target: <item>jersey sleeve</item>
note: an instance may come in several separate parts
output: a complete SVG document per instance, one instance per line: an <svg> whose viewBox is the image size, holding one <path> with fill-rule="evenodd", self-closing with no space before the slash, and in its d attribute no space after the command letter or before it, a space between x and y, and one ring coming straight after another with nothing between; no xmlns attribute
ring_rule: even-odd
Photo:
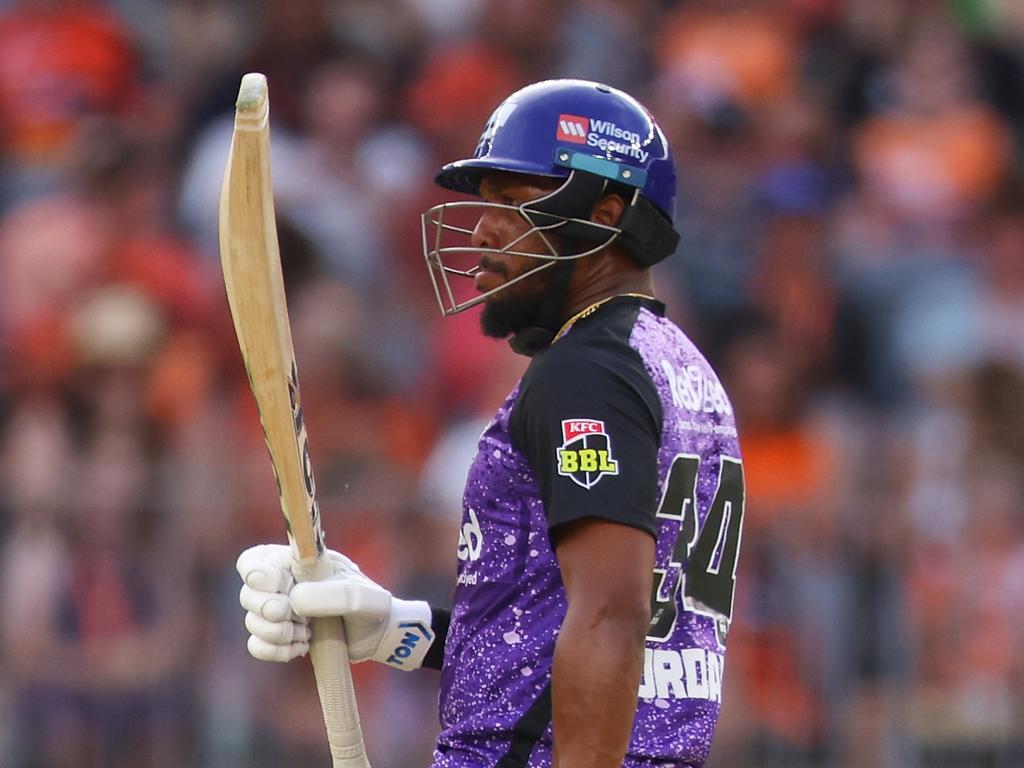
<svg viewBox="0 0 1024 768"><path fill-rule="evenodd" d="M550 529L570 521L586 517L597 517L635 527L657 536L655 516L658 484L657 457L660 441L662 410L659 397L638 354L625 344L612 349L593 346L582 346L548 350L527 372L510 423L512 440L535 472Z"/></svg>

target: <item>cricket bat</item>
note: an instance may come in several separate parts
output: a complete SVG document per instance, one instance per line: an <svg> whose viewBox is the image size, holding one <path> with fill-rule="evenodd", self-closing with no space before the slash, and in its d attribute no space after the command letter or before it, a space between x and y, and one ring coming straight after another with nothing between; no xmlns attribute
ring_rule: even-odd
<svg viewBox="0 0 1024 768"><path fill-rule="evenodd" d="M221 191L219 229L222 268L234 326L252 391L255 397L277 484L293 559L293 570L298 581L316 580L331 575L332 568L324 556L324 542L300 394L281 269L271 185L269 129L269 100L266 76L250 72L242 78L236 108L233 136ZM361 733L342 619L324 618L311 620L310 654L318 687L334 768L369 768Z"/></svg>

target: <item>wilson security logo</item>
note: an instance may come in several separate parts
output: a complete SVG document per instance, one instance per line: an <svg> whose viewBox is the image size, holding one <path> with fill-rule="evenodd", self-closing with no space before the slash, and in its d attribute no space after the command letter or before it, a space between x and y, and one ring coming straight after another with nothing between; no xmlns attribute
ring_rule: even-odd
<svg viewBox="0 0 1024 768"><path fill-rule="evenodd" d="M571 143L586 144L589 131L590 122L589 118L565 114L559 116L556 138L561 141L565 141Z"/></svg>
<svg viewBox="0 0 1024 768"><path fill-rule="evenodd" d="M580 486L587 489L592 487L605 475L618 475L618 462L612 457L610 436L606 433L604 422L590 419L571 419L562 421L563 445L557 449L558 474L567 477Z"/></svg>
<svg viewBox="0 0 1024 768"><path fill-rule="evenodd" d="M560 114L556 130L556 139L568 143L580 144L595 148L603 152L624 155L635 159L642 163L649 159L651 153L641 148L642 139L638 133L624 129L611 121L592 119L588 117L566 114Z"/></svg>

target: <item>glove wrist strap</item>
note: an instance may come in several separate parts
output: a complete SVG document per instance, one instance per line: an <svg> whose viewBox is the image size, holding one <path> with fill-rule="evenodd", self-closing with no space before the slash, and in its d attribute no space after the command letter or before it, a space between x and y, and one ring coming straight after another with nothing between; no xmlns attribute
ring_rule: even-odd
<svg viewBox="0 0 1024 768"><path fill-rule="evenodd" d="M407 601L392 597L391 616L388 628L381 640L374 660L404 671L411 671L420 667L426 654L435 639L435 634L431 626L431 610L429 604L424 601Z"/></svg>

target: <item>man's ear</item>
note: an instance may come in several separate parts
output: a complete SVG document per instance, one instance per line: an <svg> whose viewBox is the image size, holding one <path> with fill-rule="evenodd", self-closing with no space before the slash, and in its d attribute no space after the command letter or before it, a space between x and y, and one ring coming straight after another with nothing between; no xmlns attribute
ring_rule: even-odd
<svg viewBox="0 0 1024 768"><path fill-rule="evenodd" d="M619 194L613 193L604 196L594 204L591 214L591 221L607 226L616 226L620 221L626 206L624 199Z"/></svg>

